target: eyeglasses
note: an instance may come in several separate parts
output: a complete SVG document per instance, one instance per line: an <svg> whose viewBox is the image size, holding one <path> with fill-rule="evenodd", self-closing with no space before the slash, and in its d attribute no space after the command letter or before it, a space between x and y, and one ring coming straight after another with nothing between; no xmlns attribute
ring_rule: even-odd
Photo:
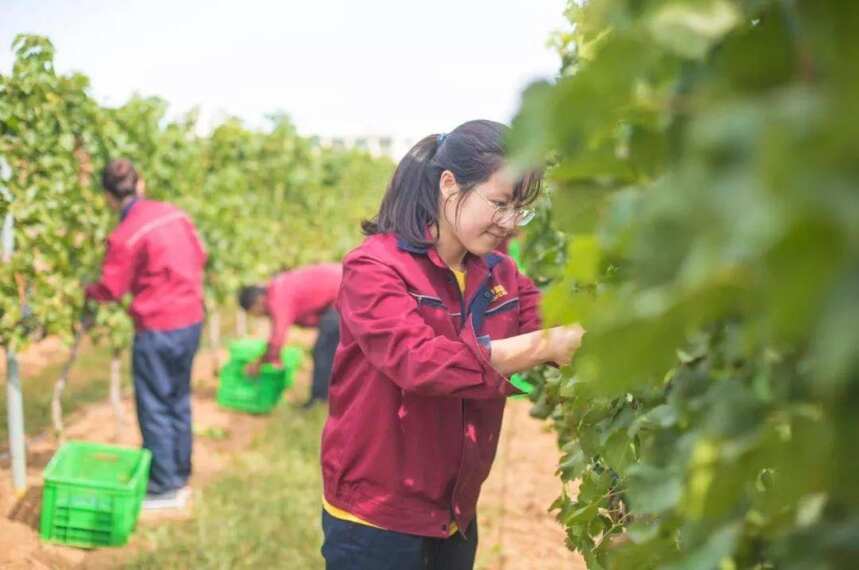
<svg viewBox="0 0 859 570"><path fill-rule="evenodd" d="M493 220L494 223L503 224L513 221L516 226L524 226L534 219L536 213L533 209L523 208L517 208L512 205L500 205L495 201L487 197L475 187L473 191L482 198L495 209Z"/></svg>

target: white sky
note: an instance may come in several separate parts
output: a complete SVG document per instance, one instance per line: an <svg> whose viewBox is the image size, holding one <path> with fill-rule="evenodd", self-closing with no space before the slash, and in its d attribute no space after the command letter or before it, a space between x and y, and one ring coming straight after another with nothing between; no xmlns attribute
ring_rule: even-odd
<svg viewBox="0 0 859 570"><path fill-rule="evenodd" d="M134 92L166 98L174 115L199 105L206 127L228 115L240 116L251 126L261 125L265 114L281 110L289 114L302 133L328 136L370 134L417 138L432 132L449 130L467 119L486 118L509 122L517 108L522 89L533 79L551 77L559 66L559 58L545 45L550 33L563 27L564 0L283 0L201 1L171 0L0 0L0 73L10 73L13 56L10 43L18 32L46 34L57 48L56 63L59 72L80 71L91 77L93 95L104 104L119 104Z"/></svg>

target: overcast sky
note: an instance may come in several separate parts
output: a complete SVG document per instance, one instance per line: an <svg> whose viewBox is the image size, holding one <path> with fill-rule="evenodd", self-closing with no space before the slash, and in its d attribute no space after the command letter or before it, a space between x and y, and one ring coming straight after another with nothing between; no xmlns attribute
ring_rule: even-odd
<svg viewBox="0 0 859 570"><path fill-rule="evenodd" d="M162 96L170 103L174 116L199 105L206 127L228 115L241 116L251 127L262 124L267 113L282 111L290 115L302 133L328 136L374 134L411 138L449 129L470 118L487 118L508 122L517 108L522 89L533 79L552 77L559 65L559 57L546 45L550 32L563 28L564 0L336 0L278 1L244 0L240 2L171 0L0 0L0 73L9 73L13 59L10 45L17 32L46 34L55 44L58 71L81 71L92 79L92 94L103 104L120 104L133 93Z"/></svg>

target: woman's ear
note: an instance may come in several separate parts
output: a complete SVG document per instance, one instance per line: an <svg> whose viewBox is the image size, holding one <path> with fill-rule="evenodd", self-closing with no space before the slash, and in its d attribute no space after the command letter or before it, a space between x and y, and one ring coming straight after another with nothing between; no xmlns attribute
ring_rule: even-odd
<svg viewBox="0 0 859 570"><path fill-rule="evenodd" d="M446 170L441 173L439 184L439 189L442 198L447 199L459 192L459 186L456 181L454 174L450 170Z"/></svg>

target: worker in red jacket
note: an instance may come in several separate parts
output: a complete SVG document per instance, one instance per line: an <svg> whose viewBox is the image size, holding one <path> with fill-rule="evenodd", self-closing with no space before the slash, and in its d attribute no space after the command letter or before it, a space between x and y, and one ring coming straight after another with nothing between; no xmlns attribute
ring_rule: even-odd
<svg viewBox="0 0 859 570"><path fill-rule="evenodd" d="M102 181L108 205L120 214L120 222L110 235L99 281L86 287L86 298L101 302L118 302L129 292L133 298L130 308L136 331L134 339L132 364L137 412L144 447L152 452L148 491L143 508L181 507L188 498L187 483L191 473L192 433L190 390L192 363L198 348L204 314L203 277L207 255L192 222L186 213L169 204L144 199L144 183L129 160L112 160L103 170Z"/></svg>
<svg viewBox="0 0 859 570"><path fill-rule="evenodd" d="M476 508L481 485L488 475L497 448L506 397L518 392L508 379L510 375L543 363L568 364L584 333L578 325L541 329L538 289L497 246L534 216L527 206L540 192L540 173L516 177L505 167L506 126L490 121L470 121L446 135L428 136L416 144L399 163L376 218L364 223L365 241L344 258L343 281L336 305L341 316L341 336L330 384L329 415L322 436L323 509L324 555L327 570L470 570L474 564L477 542Z"/></svg>
<svg viewBox="0 0 859 570"><path fill-rule="evenodd" d="M262 363L281 364L280 353L288 334L289 327L294 324L318 328L318 336L313 348L313 371L310 397L302 407L309 408L318 402L327 401L329 380L334 356L339 340L339 317L334 305L342 277L342 266L337 263L323 263L299 268L279 274L266 287L255 285L243 287L239 293L239 305L253 316L267 316L270 320L270 335L266 351L260 360L248 366L247 373L251 376L256 376Z"/></svg>

